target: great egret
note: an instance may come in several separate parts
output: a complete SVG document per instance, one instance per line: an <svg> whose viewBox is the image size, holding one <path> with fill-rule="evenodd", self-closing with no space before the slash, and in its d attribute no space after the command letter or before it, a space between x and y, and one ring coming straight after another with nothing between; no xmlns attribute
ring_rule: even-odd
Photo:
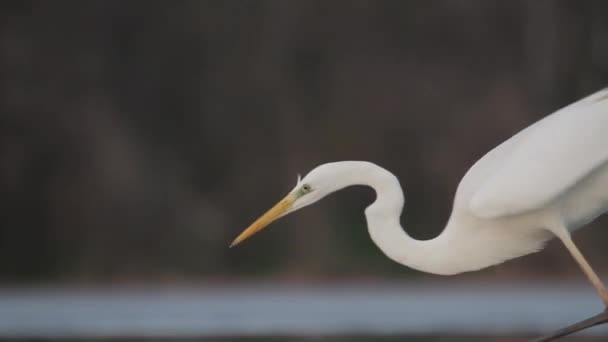
<svg viewBox="0 0 608 342"><path fill-rule="evenodd" d="M376 245L392 260L418 270L443 275L448 275L477 270L541 250L546 241L555 236L561 240L595 288L607 308L608 292L602 282L571 239L571 233L608 211L608 87L561 109L531 125L487 153L470 168L461 181L456 191L452 212L445 228L436 238L424 241L413 239L400 226L400 216L405 202L398 178L390 172L372 163L363 161L345 161L328 163L318 166L297 182L295 188L283 199L246 229L232 242L234 246L256 233L278 218L318 201L333 192L352 185L364 185L372 187L376 193L376 199L365 211L369 234Z"/></svg>

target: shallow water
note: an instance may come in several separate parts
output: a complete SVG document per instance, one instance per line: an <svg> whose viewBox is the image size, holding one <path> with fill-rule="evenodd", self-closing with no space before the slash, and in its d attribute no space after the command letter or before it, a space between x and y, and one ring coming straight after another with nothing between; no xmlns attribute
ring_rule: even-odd
<svg viewBox="0 0 608 342"><path fill-rule="evenodd" d="M0 337L41 338L126 338L130 341L144 338L196 340L241 341L433 341L446 339L459 341L494 340L488 336L503 336L496 341L523 340L527 337L547 332L580 320L602 310L601 302L587 283L559 285L539 284L515 287L481 286L477 284L451 284L447 290L445 285L421 284L388 284L378 285L305 287L251 284L227 287L140 289L17 289L0 291ZM598 327L577 336L577 342L583 336L608 339L608 328Z"/></svg>

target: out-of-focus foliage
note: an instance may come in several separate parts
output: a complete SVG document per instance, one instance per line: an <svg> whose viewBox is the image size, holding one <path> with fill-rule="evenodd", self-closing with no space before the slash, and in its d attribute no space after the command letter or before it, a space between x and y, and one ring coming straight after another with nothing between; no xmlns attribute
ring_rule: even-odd
<svg viewBox="0 0 608 342"><path fill-rule="evenodd" d="M439 233L448 217L453 193L462 175L477 158L513 133L561 106L605 85L608 77L608 1L371 1L336 0L212 1L73 1L9 1L0 3L0 275L4 281L47 280L212 279L228 276L287 277L373 277L417 274L385 259L367 237L362 210L374 198L371 190L351 189L274 224L268 231L234 250L226 249L233 236L293 186L296 176L323 162L348 159L371 160L399 175L408 199L403 222L412 235L426 239ZM548 252L484 272L500 277L522 272L579 272L561 248L550 248ZM581 233L583 248L592 260L606 258L605 231L600 229Z"/></svg>

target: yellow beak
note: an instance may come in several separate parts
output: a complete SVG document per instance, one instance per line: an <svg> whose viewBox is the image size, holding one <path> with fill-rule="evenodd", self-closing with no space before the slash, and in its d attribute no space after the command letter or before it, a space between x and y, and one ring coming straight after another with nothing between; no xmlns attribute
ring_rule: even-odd
<svg viewBox="0 0 608 342"><path fill-rule="evenodd" d="M289 194L283 199L259 218L252 224L247 228L231 243L230 247L233 247L250 237L264 228L277 219L283 216L292 206L295 200L295 195Z"/></svg>

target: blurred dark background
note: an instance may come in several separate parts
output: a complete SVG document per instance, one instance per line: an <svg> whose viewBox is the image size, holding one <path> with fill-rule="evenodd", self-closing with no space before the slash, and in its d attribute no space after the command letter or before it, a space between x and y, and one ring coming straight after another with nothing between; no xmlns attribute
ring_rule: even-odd
<svg viewBox="0 0 608 342"><path fill-rule="evenodd" d="M5 1L0 4L0 277L4 283L64 282L68 283L221 281L233 279L324 280L429 277L391 262L373 245L366 232L363 210L375 197L370 189L355 188L339 193L315 206L283 219L236 250L226 248L232 239L255 218L292 188L297 176L324 162L339 160L370 160L394 172L401 180L408 200L402 222L412 236L427 239L439 233L448 217L457 184L470 165L484 153L519 130L564 105L608 84L608 1L469 1L461 0L409 1L317 0L295 1L73 1ZM564 248L553 241L545 252L466 276L487 279L532 279L581 275ZM585 229L576 234L582 250L600 273L607 273L606 229ZM606 226L605 218L592 225Z"/></svg>

